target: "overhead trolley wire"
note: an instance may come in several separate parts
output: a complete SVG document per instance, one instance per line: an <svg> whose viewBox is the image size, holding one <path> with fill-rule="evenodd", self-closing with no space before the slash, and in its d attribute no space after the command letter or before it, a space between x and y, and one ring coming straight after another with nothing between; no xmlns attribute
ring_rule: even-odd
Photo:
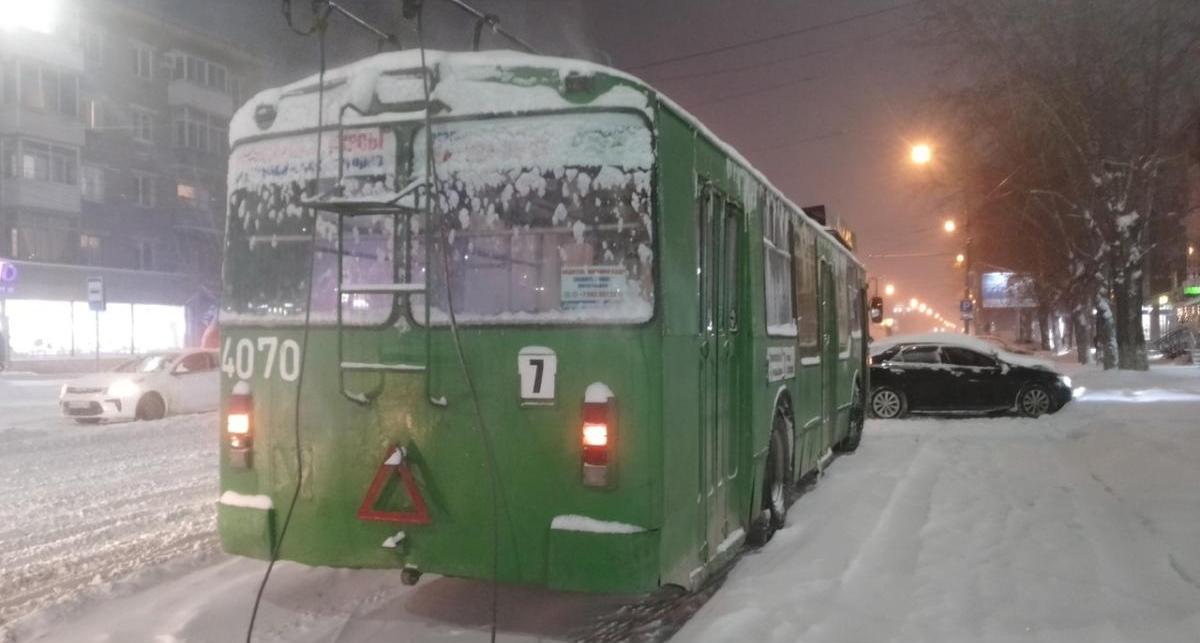
<svg viewBox="0 0 1200 643"><path fill-rule="evenodd" d="M704 50L664 58L627 67L628 70L639 70L725 52L792 37L854 22L897 11L918 4L915 0L877 10L857 14L840 19L799 28L792 30L758 38Z"/></svg>

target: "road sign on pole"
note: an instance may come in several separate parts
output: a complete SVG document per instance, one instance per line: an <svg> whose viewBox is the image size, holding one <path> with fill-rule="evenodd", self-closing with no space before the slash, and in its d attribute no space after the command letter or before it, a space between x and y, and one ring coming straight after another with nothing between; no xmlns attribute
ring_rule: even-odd
<svg viewBox="0 0 1200 643"><path fill-rule="evenodd" d="M960 302L961 319L966 320L971 320L974 316L973 311L974 305L972 300L968 298L964 298Z"/></svg>
<svg viewBox="0 0 1200 643"><path fill-rule="evenodd" d="M95 321L95 368L98 373L100 370L100 313L106 310L106 296L104 284L102 277L87 277L87 292L89 307L94 313Z"/></svg>
<svg viewBox="0 0 1200 643"><path fill-rule="evenodd" d="M96 312L102 312L106 310L106 296L103 277L88 277L87 282L87 292L89 308Z"/></svg>

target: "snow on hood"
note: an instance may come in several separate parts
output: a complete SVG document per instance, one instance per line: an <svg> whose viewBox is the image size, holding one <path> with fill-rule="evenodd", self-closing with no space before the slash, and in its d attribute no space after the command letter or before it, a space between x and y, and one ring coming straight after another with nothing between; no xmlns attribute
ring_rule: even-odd
<svg viewBox="0 0 1200 643"><path fill-rule="evenodd" d="M78 388L104 388L120 380L127 380L138 381L145 375L141 373L133 373L109 371L105 372L86 375L68 382L67 386Z"/></svg>
<svg viewBox="0 0 1200 643"><path fill-rule="evenodd" d="M921 333L923 334L898 335L877 340L870 345L871 355L876 355L896 345L922 343L958 346L994 356L1012 365L1045 370L1056 371L1051 362L1033 357L1016 354L1002 350L992 343L976 337L958 333Z"/></svg>
<svg viewBox="0 0 1200 643"><path fill-rule="evenodd" d="M597 97L589 106L650 110L650 98L643 82L619 70L580 60L542 56L509 51L447 52L425 50L426 63L432 72L431 100L443 103L452 115L512 113L535 110L561 109L579 106L563 95L563 82L569 75L606 76L630 83L616 85ZM424 96L420 50L408 50L379 54L348 65L326 70L322 122L335 126L341 117L345 125L366 125L374 122L421 119ZM238 109L230 124L230 146L245 138L265 134L278 134L315 127L317 123L317 74L290 84L262 91ZM557 83L527 79L527 86L512 84L516 70L557 73ZM376 115L365 116L355 111L368 111L375 97L387 104L415 106L407 114L391 109ZM277 111L273 124L261 129L255 122L255 110L264 105L274 107Z"/></svg>

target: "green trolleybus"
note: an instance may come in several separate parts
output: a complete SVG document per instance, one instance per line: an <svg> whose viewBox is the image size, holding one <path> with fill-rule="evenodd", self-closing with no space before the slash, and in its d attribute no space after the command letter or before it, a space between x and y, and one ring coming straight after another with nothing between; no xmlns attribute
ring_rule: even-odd
<svg viewBox="0 0 1200 643"><path fill-rule="evenodd" d="M693 588L748 542L763 542L783 523L792 485L860 441L867 381L864 272L845 242L790 202L747 162L671 101L627 74L585 62L503 52L449 53L386 53L254 97L233 117L221 328L222 404L220 535L227 552L265 559L277 549L279 558L325 566L403 568L408 583L424 572L593 592L642 592L667 584Z"/></svg>

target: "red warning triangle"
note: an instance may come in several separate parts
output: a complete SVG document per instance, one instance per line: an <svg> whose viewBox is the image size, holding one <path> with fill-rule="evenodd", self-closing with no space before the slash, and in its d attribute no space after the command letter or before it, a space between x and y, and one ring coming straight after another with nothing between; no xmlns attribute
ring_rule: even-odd
<svg viewBox="0 0 1200 643"><path fill-rule="evenodd" d="M430 524L431 521L426 504L416 484L408 464L405 451L400 447L393 446L389 448L386 458L380 466L357 513L357 518L366 521L376 521L409 524ZM390 477L395 473L399 474L404 487L412 501L413 508L409 511L384 511L375 509Z"/></svg>

